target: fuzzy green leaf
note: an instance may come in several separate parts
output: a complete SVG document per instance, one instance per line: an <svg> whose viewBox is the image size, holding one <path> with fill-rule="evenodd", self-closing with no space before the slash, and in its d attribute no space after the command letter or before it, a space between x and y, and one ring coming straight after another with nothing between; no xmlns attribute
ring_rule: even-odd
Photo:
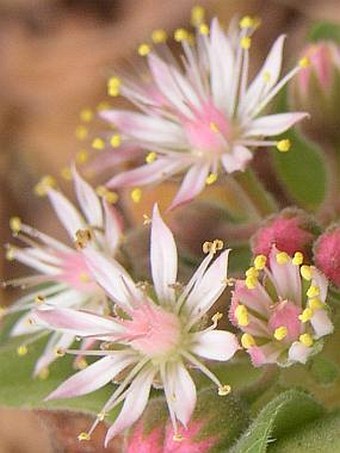
<svg viewBox="0 0 340 453"><path fill-rule="evenodd" d="M309 34L309 40L314 42L322 40L331 40L340 43L340 28L339 24L327 22L319 22L313 26Z"/></svg>

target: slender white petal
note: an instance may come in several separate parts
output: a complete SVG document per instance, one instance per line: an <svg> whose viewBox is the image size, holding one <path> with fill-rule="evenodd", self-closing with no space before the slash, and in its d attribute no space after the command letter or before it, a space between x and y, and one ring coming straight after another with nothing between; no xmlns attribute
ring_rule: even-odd
<svg viewBox="0 0 340 453"><path fill-rule="evenodd" d="M61 349L65 349L71 346L75 338L73 334L61 334L55 331L51 336L48 342L45 347L44 351L37 361L35 365L33 376L37 376L42 370L47 368L50 364L58 358L56 354L56 350Z"/></svg>
<svg viewBox="0 0 340 453"><path fill-rule="evenodd" d="M325 309L321 309L316 311L310 321L311 324L315 332L316 336L317 339L322 337L328 335L333 332L334 328L333 324L329 318L327 313Z"/></svg>
<svg viewBox="0 0 340 453"><path fill-rule="evenodd" d="M286 131L296 123L309 116L307 113L301 112L295 112L293 113L285 113L277 114L266 116L261 117L252 121L248 127L245 136L271 136L278 135Z"/></svg>
<svg viewBox="0 0 340 453"><path fill-rule="evenodd" d="M235 145L231 153L227 153L223 154L221 158L223 166L227 173L232 173L236 171L244 171L246 168L249 162L253 157L252 153L245 146L239 145Z"/></svg>
<svg viewBox="0 0 340 453"><path fill-rule="evenodd" d="M213 331L199 332L193 335L194 345L191 349L191 353L192 352L208 359L223 361L229 360L235 353L239 349L239 345L235 335L229 332L218 330L211 330Z"/></svg>
<svg viewBox="0 0 340 453"><path fill-rule="evenodd" d="M313 350L312 348L308 347L297 341L293 343L289 349L288 354L288 358L293 361L295 362L299 362L303 364L305 364Z"/></svg>
<svg viewBox="0 0 340 453"><path fill-rule="evenodd" d="M103 203L105 216L104 222L105 242L109 253L113 255L117 248L122 235L122 231L121 222L115 209L114 209L109 203L105 202Z"/></svg>
<svg viewBox="0 0 340 453"><path fill-rule="evenodd" d="M102 227L103 223L103 216L102 207L97 195L91 186L82 178L74 167L72 169L72 174L75 184L75 188L80 207L90 225L98 227Z"/></svg>

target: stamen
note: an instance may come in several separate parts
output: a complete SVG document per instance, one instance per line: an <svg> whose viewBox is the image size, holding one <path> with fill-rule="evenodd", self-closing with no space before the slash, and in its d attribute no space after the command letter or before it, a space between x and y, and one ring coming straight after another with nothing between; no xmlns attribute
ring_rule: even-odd
<svg viewBox="0 0 340 453"><path fill-rule="evenodd" d="M304 279L308 281L312 280L312 272L311 267L307 265L303 265L302 267L301 265L300 271L301 275Z"/></svg>
<svg viewBox="0 0 340 453"><path fill-rule="evenodd" d="M222 240L217 239L212 242L207 241L203 243L202 249L205 254L210 253L215 254L217 251L222 250L224 245Z"/></svg>
<svg viewBox="0 0 340 453"><path fill-rule="evenodd" d="M200 34L203 35L208 35L210 30L208 25L203 23L201 24L200 24L198 29Z"/></svg>
<svg viewBox="0 0 340 453"><path fill-rule="evenodd" d="M6 256L6 260L11 261L15 260L15 252L16 248L12 246L8 246L7 248L5 258Z"/></svg>
<svg viewBox="0 0 340 453"><path fill-rule="evenodd" d="M107 191L104 197L105 201L106 201L110 204L116 204L119 198L118 194L115 192L107 190Z"/></svg>
<svg viewBox="0 0 340 453"><path fill-rule="evenodd" d="M271 75L269 71L264 71L263 75L263 79L265 83L269 83L271 80Z"/></svg>
<svg viewBox="0 0 340 453"><path fill-rule="evenodd" d="M132 201L137 204L138 203L141 201L142 194L142 190L139 188L134 188L131 192L130 196L131 196Z"/></svg>
<svg viewBox="0 0 340 453"><path fill-rule="evenodd" d="M20 217L16 216L11 218L10 219L9 224L11 229L13 233L18 233L21 229L22 225L22 221L21 221Z"/></svg>
<svg viewBox="0 0 340 453"><path fill-rule="evenodd" d="M311 310L315 311L316 310L323 309L325 308L325 304L318 298L312 298L314 299L310 299L308 304L311 309Z"/></svg>
<svg viewBox="0 0 340 453"><path fill-rule="evenodd" d="M313 314L314 314L312 309L310 308L305 308L302 313L298 318L300 319L302 323L306 323L307 322L312 318Z"/></svg>
<svg viewBox="0 0 340 453"><path fill-rule="evenodd" d="M77 359L75 363L75 367L79 370L83 370L83 369L87 368L88 364L85 358L83 357L81 357Z"/></svg>
<svg viewBox="0 0 340 453"><path fill-rule="evenodd" d="M173 436L173 441L178 442L182 442L184 440L184 436L183 435L179 433L175 433Z"/></svg>
<svg viewBox="0 0 340 453"><path fill-rule="evenodd" d="M97 414L97 418L99 421L103 421L107 415L107 413L105 412L101 412Z"/></svg>
<svg viewBox="0 0 340 453"><path fill-rule="evenodd" d="M257 255L254 260L254 266L256 270L262 270L265 268L267 260L266 256L261 254L262 255Z"/></svg>
<svg viewBox="0 0 340 453"><path fill-rule="evenodd" d="M151 49L150 45L146 44L147 43L142 43L138 48L138 53L140 56L144 56L148 55L151 51Z"/></svg>
<svg viewBox="0 0 340 453"><path fill-rule="evenodd" d="M306 294L308 298L312 298L316 297L320 295L320 288L317 286L312 284L309 288Z"/></svg>
<svg viewBox="0 0 340 453"><path fill-rule="evenodd" d="M212 317L211 319L213 323L213 328L216 328L219 320L222 319L223 315L224 314L220 312L216 312Z"/></svg>
<svg viewBox="0 0 340 453"><path fill-rule="evenodd" d="M46 175L38 182L34 188L34 193L38 196L46 196L50 188L54 188L57 186L55 178L50 175Z"/></svg>
<svg viewBox="0 0 340 453"><path fill-rule="evenodd" d="M236 309L234 314L237 320L239 326L244 327L248 326L249 324L249 316L247 308L244 305L240 304L239 304Z"/></svg>
<svg viewBox="0 0 340 453"><path fill-rule="evenodd" d="M148 215L144 214L143 215L143 225L150 225L152 222L151 218Z"/></svg>
<svg viewBox="0 0 340 453"><path fill-rule="evenodd" d="M215 173L211 173L207 176L206 180L206 184L208 185L210 185L214 184L217 180L218 179L218 175Z"/></svg>
<svg viewBox="0 0 340 453"><path fill-rule="evenodd" d="M242 18L239 23L240 28L243 29L251 28L255 26L259 23L259 19L255 18L250 17L252 16L247 15Z"/></svg>
<svg viewBox="0 0 340 453"><path fill-rule="evenodd" d="M218 133L219 131L219 129L215 122L210 122L209 125L209 127L213 132Z"/></svg>
<svg viewBox="0 0 340 453"><path fill-rule="evenodd" d="M202 6L198 5L194 7L193 6L191 13L191 24L194 26L199 26L204 21L205 15L205 10Z"/></svg>
<svg viewBox="0 0 340 453"><path fill-rule="evenodd" d="M105 101L103 101L99 103L96 108L98 112L104 111L110 109L111 107L109 103Z"/></svg>
<svg viewBox="0 0 340 453"><path fill-rule="evenodd" d="M121 144L121 138L120 134L115 134L111 137L110 142L111 146L114 148L118 148Z"/></svg>
<svg viewBox="0 0 340 453"><path fill-rule="evenodd" d="M149 152L146 157L145 159L146 163L148 163L149 164L154 162L157 158L157 153L155 152Z"/></svg>
<svg viewBox="0 0 340 453"><path fill-rule="evenodd" d="M307 333L300 335L299 340L303 345L307 347L311 347L313 344L313 339L311 335Z"/></svg>
<svg viewBox="0 0 340 453"><path fill-rule="evenodd" d="M276 146L278 150L278 151L283 152L288 152L291 148L291 141L288 139L284 139L277 142Z"/></svg>
<svg viewBox="0 0 340 453"><path fill-rule="evenodd" d="M245 36L241 38L240 43L241 48L245 50L249 50L251 46L251 38L249 36Z"/></svg>
<svg viewBox="0 0 340 453"><path fill-rule="evenodd" d="M34 298L34 302L39 305L43 304L43 302L44 304L46 300L44 296L40 295L38 295Z"/></svg>
<svg viewBox="0 0 340 453"><path fill-rule="evenodd" d="M72 172L70 168L68 167L63 167L61 170L60 175L61 173L61 177L67 181L71 181L72 179Z"/></svg>
<svg viewBox="0 0 340 453"><path fill-rule="evenodd" d="M279 326L281 327L276 328L274 332L274 338L279 341L283 340L288 334L288 330L287 327L283 326Z"/></svg>
<svg viewBox="0 0 340 453"><path fill-rule="evenodd" d="M62 347L57 347L54 352L55 352L56 357L63 357L65 354L65 349L61 348Z"/></svg>
<svg viewBox="0 0 340 453"><path fill-rule="evenodd" d="M93 148L97 150L103 150L105 148L105 144L104 140L98 137L93 140L91 145L92 147Z"/></svg>
<svg viewBox="0 0 340 453"><path fill-rule="evenodd" d="M20 357L24 356L28 353L28 349L26 345L25 344L21 344L23 345L18 346L16 351L18 356L20 356Z"/></svg>
<svg viewBox="0 0 340 453"><path fill-rule="evenodd" d="M228 395L231 391L231 386L229 385L223 385L218 388L218 395L220 396L224 396Z"/></svg>
<svg viewBox="0 0 340 453"><path fill-rule="evenodd" d="M38 374L39 379L44 380L46 380L49 376L49 371L48 367L44 367L46 368L42 368Z"/></svg>
<svg viewBox="0 0 340 453"><path fill-rule="evenodd" d="M183 28L178 28L180 29L176 29L174 33L174 39L176 42L180 42L188 40L189 34L187 30Z"/></svg>
<svg viewBox="0 0 340 453"><path fill-rule="evenodd" d="M89 229L79 229L76 233L74 242L77 249L83 249L87 246L88 242L92 240L93 238L93 234L91 230Z"/></svg>
<svg viewBox="0 0 340 453"><path fill-rule="evenodd" d="M92 121L94 114L92 110L88 108L81 110L80 115L80 117L81 121L88 122Z"/></svg>
<svg viewBox="0 0 340 453"><path fill-rule="evenodd" d="M247 270L245 273L246 277L251 277L258 278L259 274L259 271L253 266L248 269Z"/></svg>
<svg viewBox="0 0 340 453"><path fill-rule="evenodd" d="M244 333L241 338L241 345L246 349L248 349L254 346L256 346L256 344L255 340L253 336L247 333Z"/></svg>
<svg viewBox="0 0 340 453"><path fill-rule="evenodd" d="M87 150L82 150L78 151L75 157L76 162L79 164L83 164L87 162L89 158L89 154Z"/></svg>
<svg viewBox="0 0 340 453"><path fill-rule="evenodd" d="M109 79L107 87L108 89L108 95L112 97L117 97L120 93L121 80L117 77L113 77Z"/></svg>
<svg viewBox="0 0 340 453"><path fill-rule="evenodd" d="M285 252L280 252L276 254L276 259L277 263L281 265L289 263L290 259L289 255Z"/></svg>
<svg viewBox="0 0 340 453"><path fill-rule="evenodd" d="M91 437L89 433L85 432L81 432L78 436L78 440L81 441L90 441Z"/></svg>
<svg viewBox="0 0 340 453"><path fill-rule="evenodd" d="M311 63L309 58L305 56L306 57L301 58L298 63L300 68L304 69L310 66Z"/></svg>
<svg viewBox="0 0 340 453"><path fill-rule="evenodd" d="M85 140L88 136L88 130L84 125L80 125L76 128L75 133L75 135L77 139L81 141Z"/></svg>
<svg viewBox="0 0 340 453"><path fill-rule="evenodd" d="M303 254L300 252L296 252L294 255L293 260L292 258L292 263L295 265L301 265L303 262L303 258L304 260Z"/></svg>
<svg viewBox="0 0 340 453"><path fill-rule="evenodd" d="M250 275L246 277L245 282L246 287L251 290L256 288L258 282L257 278L253 275Z"/></svg>
<svg viewBox="0 0 340 453"><path fill-rule="evenodd" d="M152 32L151 37L152 41L156 44L165 43L167 39L167 33L162 29L157 29Z"/></svg>

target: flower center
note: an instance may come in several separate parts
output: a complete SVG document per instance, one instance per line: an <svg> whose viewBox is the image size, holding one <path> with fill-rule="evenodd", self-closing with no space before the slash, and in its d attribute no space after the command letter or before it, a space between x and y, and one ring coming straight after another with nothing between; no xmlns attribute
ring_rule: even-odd
<svg viewBox="0 0 340 453"><path fill-rule="evenodd" d="M80 291L89 292L94 291L97 287L96 283L92 279L86 263L84 258L82 254L77 252L73 252L71 253L63 253L59 255L62 261L61 272L55 277L60 281L68 284L76 289Z"/></svg>
<svg viewBox="0 0 340 453"><path fill-rule="evenodd" d="M138 350L144 354L152 358L166 356L173 353L178 346L181 335L181 326L178 317L172 313L166 311L153 303L145 302L131 313L131 320L122 321L127 330L125 338L130 342L132 347Z"/></svg>
<svg viewBox="0 0 340 453"><path fill-rule="evenodd" d="M285 300L277 304L269 320L269 327L272 331L276 339L280 341L284 340L290 342L297 340L301 332L301 323L299 320L299 315L302 311L292 302Z"/></svg>

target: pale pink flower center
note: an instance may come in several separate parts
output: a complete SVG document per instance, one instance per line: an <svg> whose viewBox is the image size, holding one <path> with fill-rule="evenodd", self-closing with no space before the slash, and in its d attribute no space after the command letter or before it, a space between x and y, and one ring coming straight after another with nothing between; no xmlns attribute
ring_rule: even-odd
<svg viewBox="0 0 340 453"><path fill-rule="evenodd" d="M298 317L301 311L293 302L287 301L283 301L278 303L274 310L274 311L269 320L269 327L273 332L277 329L284 326L287 330L287 334L284 340L290 342L297 340L301 332L301 323Z"/></svg>
<svg viewBox="0 0 340 453"><path fill-rule="evenodd" d="M122 321L127 330L124 336L130 343L132 347L138 350L149 357L161 357L175 352L180 340L181 334L181 326L178 317L172 313L170 313L152 303L145 302L131 313L131 320Z"/></svg>
<svg viewBox="0 0 340 453"><path fill-rule="evenodd" d="M203 152L207 151L209 152L220 153L228 148L232 135L232 128L231 124L225 116L211 103L202 106L202 110L194 110L195 116L194 120L188 120L184 122L185 131L189 142L192 147Z"/></svg>
<svg viewBox="0 0 340 453"><path fill-rule="evenodd" d="M96 283L93 280L90 275L91 275L84 258L82 254L77 252L70 253L60 253L59 257L62 261L61 271L56 277L56 279L64 283L68 284L79 291L90 292L94 291L97 287Z"/></svg>

